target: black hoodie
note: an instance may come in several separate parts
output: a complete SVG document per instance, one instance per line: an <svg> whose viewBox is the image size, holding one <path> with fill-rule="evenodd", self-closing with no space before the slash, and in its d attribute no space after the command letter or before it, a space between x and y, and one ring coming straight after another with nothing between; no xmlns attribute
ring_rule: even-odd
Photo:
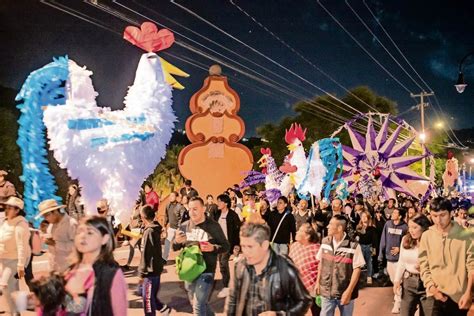
<svg viewBox="0 0 474 316"><path fill-rule="evenodd" d="M143 278L148 277L160 276L163 270L163 266L165 262L162 256L161 242L161 238L162 226L158 222L154 221L154 222L147 226L145 228L142 239L142 254L140 264L138 268L139 275Z"/></svg>

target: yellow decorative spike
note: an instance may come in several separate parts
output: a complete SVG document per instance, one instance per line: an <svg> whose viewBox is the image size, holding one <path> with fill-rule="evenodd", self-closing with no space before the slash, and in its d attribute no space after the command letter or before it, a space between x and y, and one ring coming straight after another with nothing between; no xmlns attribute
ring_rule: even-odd
<svg viewBox="0 0 474 316"><path fill-rule="evenodd" d="M189 74L183 71L165 60L163 58L159 57L162 67L164 77L166 82L172 86L173 88L181 90L185 87L179 83L172 75L174 75L182 77L189 77Z"/></svg>

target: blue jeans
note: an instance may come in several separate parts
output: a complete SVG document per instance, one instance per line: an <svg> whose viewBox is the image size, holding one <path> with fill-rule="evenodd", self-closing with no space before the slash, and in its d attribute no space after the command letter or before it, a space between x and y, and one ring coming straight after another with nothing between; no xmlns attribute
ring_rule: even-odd
<svg viewBox="0 0 474 316"><path fill-rule="evenodd" d="M164 248L162 256L165 261L168 261L168 259L171 247L172 241L174 239L176 231L177 230L170 227L168 227L167 230L167 237L165 240Z"/></svg>
<svg viewBox="0 0 474 316"><path fill-rule="evenodd" d="M361 248L364 259L366 263L367 271L367 276L372 278L373 272L372 258L371 245L365 245L361 244Z"/></svg>
<svg viewBox="0 0 474 316"><path fill-rule="evenodd" d="M337 299L321 297L322 301L321 307L321 311L320 316L334 316L336 307L338 307L340 312L340 316L352 316L354 307L354 300L352 300L346 305L341 305L340 303L340 299Z"/></svg>
<svg viewBox="0 0 474 316"><path fill-rule="evenodd" d="M145 277L143 281L142 294L144 311L144 315L149 316L155 316L157 310L160 311L164 306L158 297L158 294L160 286L160 276L154 277Z"/></svg>
<svg viewBox="0 0 474 316"><path fill-rule="evenodd" d="M202 273L197 279L192 282L185 282L185 288L187 292L189 300L193 308L193 315L204 316L211 315L215 315L208 303L209 301L210 294L212 290L214 282L214 273Z"/></svg>

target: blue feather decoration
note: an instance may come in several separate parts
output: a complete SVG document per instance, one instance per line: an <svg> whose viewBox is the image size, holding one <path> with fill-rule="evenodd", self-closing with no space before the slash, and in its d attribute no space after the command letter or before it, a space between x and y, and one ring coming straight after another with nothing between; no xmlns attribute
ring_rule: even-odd
<svg viewBox="0 0 474 316"><path fill-rule="evenodd" d="M27 220L33 222L37 225L39 221L34 219L37 212L38 204L45 199L54 199L61 203L61 198L56 195L57 186L48 164L45 131L45 126L43 122L43 106L53 105L64 105L66 101L66 97L65 84L69 74L68 65L68 56L56 58L50 63L43 67L31 73L26 80L19 93L16 97L16 101L22 102L17 106L21 113L19 120L19 127L17 143L20 147L23 170L23 174L20 178L24 183L24 195L25 209Z"/></svg>

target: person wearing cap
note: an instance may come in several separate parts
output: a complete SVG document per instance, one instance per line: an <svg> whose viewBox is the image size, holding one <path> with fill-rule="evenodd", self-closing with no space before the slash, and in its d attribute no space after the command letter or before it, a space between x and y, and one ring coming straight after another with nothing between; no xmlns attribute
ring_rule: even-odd
<svg viewBox="0 0 474 316"><path fill-rule="evenodd" d="M24 202L20 199L16 197L10 197L4 203L5 207L6 219L0 227L0 291L4 293L0 300L0 306L7 306L8 312L13 315L18 312L12 298L11 293L19 290L19 279L25 277L25 268L29 261L31 254L31 249L29 244L30 234L28 223L24 216Z"/></svg>
<svg viewBox="0 0 474 316"><path fill-rule="evenodd" d="M14 196L16 195L16 191L14 185L6 180L5 177L9 174L5 171L0 169L0 226L3 222L5 217L4 210L4 203L10 196Z"/></svg>
<svg viewBox="0 0 474 316"><path fill-rule="evenodd" d="M4 202L5 201L11 196L15 196L16 194L15 186L10 182L6 180L6 176L9 174L5 171L0 169L0 202Z"/></svg>
<svg viewBox="0 0 474 316"><path fill-rule="evenodd" d="M65 271L69 266L68 258L74 248L74 239L78 223L75 219L71 217L64 211L65 205L59 205L57 201L53 199L49 199L41 202L38 207L39 209L39 213L35 218L43 217L49 224L48 231L51 237L46 239L45 243L47 244L50 255L50 268L55 271L61 273Z"/></svg>
<svg viewBox="0 0 474 316"><path fill-rule="evenodd" d="M256 202L257 195L255 190L251 188L250 188L244 191L245 202L244 200L244 202L245 206L243 207L241 215L244 221L247 221L252 220L250 221L257 220L257 221L262 218L259 211L260 207L260 203Z"/></svg>
<svg viewBox="0 0 474 316"><path fill-rule="evenodd" d="M68 215L77 220L78 222L83 216L84 218L84 207L82 204L78 186L75 184L71 184L68 188L68 193L66 199L66 209L68 213Z"/></svg>
<svg viewBox="0 0 474 316"><path fill-rule="evenodd" d="M106 218L109 223L110 225L111 223L111 227L114 227L115 221L114 217L111 210L107 199L103 198L96 203L98 215L99 216Z"/></svg>

